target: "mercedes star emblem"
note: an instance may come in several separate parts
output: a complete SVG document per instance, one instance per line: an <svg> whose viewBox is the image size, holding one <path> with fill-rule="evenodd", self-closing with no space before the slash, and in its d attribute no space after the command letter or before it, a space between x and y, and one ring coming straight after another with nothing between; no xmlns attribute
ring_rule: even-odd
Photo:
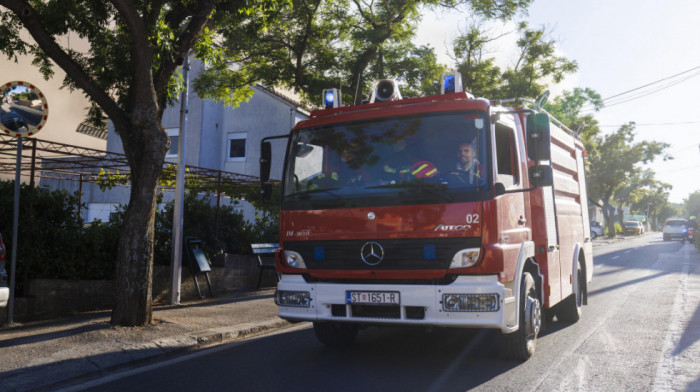
<svg viewBox="0 0 700 392"><path fill-rule="evenodd" d="M364 262L369 265L373 266L379 264L383 260L384 254L384 250L380 244L376 242L366 242L361 249L361 257Z"/></svg>

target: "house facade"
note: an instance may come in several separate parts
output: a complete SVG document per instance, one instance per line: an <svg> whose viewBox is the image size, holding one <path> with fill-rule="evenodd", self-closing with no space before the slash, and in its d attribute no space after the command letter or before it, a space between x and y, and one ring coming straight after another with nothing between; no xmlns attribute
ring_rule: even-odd
<svg viewBox="0 0 700 392"><path fill-rule="evenodd" d="M241 103L239 107L234 108L197 96L190 88L185 127L185 165L258 177L259 171L260 141L265 137L286 134L299 121L308 118L308 112L292 99L261 86L253 86L254 94L248 102ZM118 186L103 192L96 184L82 184L82 201L88 209L80 214L87 223L96 219L106 221L119 205L128 203L130 189L126 186ZM161 124L171 139L170 149L166 156L166 162L177 163L180 125L180 103L165 109ZM124 153L121 140L110 123L107 135L106 150L112 153ZM41 186L67 189L70 193L78 191L78 185L73 181L42 180ZM244 201L237 204L248 221L254 219L255 211L251 204ZM282 159L275 159L270 178L282 179ZM198 61L191 61L190 80L203 70L203 64ZM286 144L273 142L273 156L284 156ZM174 199L174 192L164 192L164 202Z"/></svg>

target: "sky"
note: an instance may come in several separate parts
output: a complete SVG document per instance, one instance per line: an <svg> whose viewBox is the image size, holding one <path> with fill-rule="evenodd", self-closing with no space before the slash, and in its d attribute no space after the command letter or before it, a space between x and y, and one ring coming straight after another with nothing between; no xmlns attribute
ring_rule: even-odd
<svg viewBox="0 0 700 392"><path fill-rule="evenodd" d="M637 124L635 141L646 140L664 142L670 145L666 152L675 158L664 162L660 158L650 165L659 181L671 184L670 202L681 203L691 192L700 191L700 73L700 0L652 0L535 0L529 9L528 15L517 18L528 22L531 28L544 26L550 37L557 41L558 54L578 62L578 71L556 86L551 86L553 96L575 87L590 88L596 91L605 99L644 86L648 86L606 101L607 106L595 115L604 132L610 132L631 121ZM418 42L431 44L443 64L452 65L453 61L445 53L452 41L466 25L466 14L424 12L423 21L417 31ZM499 65L508 65L512 58L516 33L501 39L493 49ZM494 26L494 33L514 31L516 25Z"/></svg>

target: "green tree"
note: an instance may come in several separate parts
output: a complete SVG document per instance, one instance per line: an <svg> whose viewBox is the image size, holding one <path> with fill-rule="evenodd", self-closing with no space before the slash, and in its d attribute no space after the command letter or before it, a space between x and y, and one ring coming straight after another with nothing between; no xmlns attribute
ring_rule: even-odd
<svg viewBox="0 0 700 392"><path fill-rule="evenodd" d="M625 185L620 190L615 193L614 198L620 212L618 216L620 225L624 227L622 210L623 206L629 206L631 213L635 211L640 213L649 214L667 202L668 192L672 185L662 183L654 178L655 174L651 169L638 170L627 180Z"/></svg>
<svg viewBox="0 0 700 392"><path fill-rule="evenodd" d="M616 195L624 194L624 188L629 185L629 180L640 173L639 164L650 162L662 155L668 144L664 143L647 141L635 142L634 122L621 127L613 133L601 136L593 136L592 141L596 146L596 150L588 152L588 163L590 168L595 168L587 172L588 192L589 200L603 209L603 213L608 227L610 237L614 232L614 222L612 218L613 208L611 204ZM663 156L664 160L669 157Z"/></svg>
<svg viewBox="0 0 700 392"><path fill-rule="evenodd" d="M64 86L82 91L91 101L90 118L94 124L103 122L103 112L110 119L122 141L131 171L131 193L120 238L116 278L116 298L111 320L113 324L131 326L149 324L152 319L152 286L154 225L157 185L170 141L160 124L165 105L174 100L182 86L182 78L177 69L192 49L196 57L211 62L224 56L213 43L222 24L238 23L253 15L264 28L267 15L278 7L277 0L199 0L195 1L161 0L156 1L92 0L77 2L58 0L0 0L0 38L0 49L10 60L25 55L33 56L33 61L47 79L53 76L54 63L67 74ZM59 44L57 38L68 34L79 37L89 44L88 51L80 52ZM231 90L213 90L216 94L226 94L228 101L245 98L245 93L231 96ZM21 33L25 28L31 39Z"/></svg>
<svg viewBox="0 0 700 392"><path fill-rule="evenodd" d="M467 7L470 12L488 18L509 19L527 7L533 0L381 0L374 2L354 0L293 0L293 6L280 11L268 28L263 31L256 16L251 15L242 23L229 23L222 31L222 47L226 49L226 55L210 67L207 82L196 85L201 94L207 94L206 87L212 84L238 90L257 78L268 85L285 85L301 93L307 103L316 103L323 88L340 87L345 103L359 103L371 82L378 79L391 77L403 81L406 96L435 92L437 78L444 68L437 64L432 48L415 46L411 41L421 12L427 8L444 7ZM237 63L237 67L231 67L231 59Z"/></svg>
<svg viewBox="0 0 700 392"><path fill-rule="evenodd" d="M549 38L544 29L530 29L526 22L521 22L518 27L519 38L517 41L518 55L513 66L502 70L495 64L495 59L488 56L488 45L502 36L494 36L474 22L467 31L455 40L454 45L455 58L457 62L457 69L462 73L464 88L477 96L496 98L517 98L521 97L532 98L539 96L546 89L546 83L559 83L565 75L577 71L577 62L555 55L556 43L553 39Z"/></svg>
<svg viewBox="0 0 700 392"><path fill-rule="evenodd" d="M670 204L668 200L671 185L654 180L653 182L638 191L636 202L630 206L635 210L638 211L646 212L648 221L652 224L652 229L656 231L660 219L659 215Z"/></svg>
<svg viewBox="0 0 700 392"><path fill-rule="evenodd" d="M687 199L684 200L684 211L687 217L693 216L700 217L700 191L695 191L689 195Z"/></svg>

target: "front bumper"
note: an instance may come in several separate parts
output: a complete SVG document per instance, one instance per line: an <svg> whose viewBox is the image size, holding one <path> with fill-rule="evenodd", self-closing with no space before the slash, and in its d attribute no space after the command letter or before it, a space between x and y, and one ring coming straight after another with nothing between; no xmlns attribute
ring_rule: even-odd
<svg viewBox="0 0 700 392"><path fill-rule="evenodd" d="M283 275L277 287L278 292L308 292L308 307L290 306L279 306L279 317L295 321L324 321L353 322L366 324L422 325L485 328L497 328L505 332L512 332L517 325L516 318L517 306L512 291L499 282L496 275L478 276L461 276L449 285L397 285L308 283L300 275ZM442 303L444 294L497 294L499 303L495 311L482 312L472 311L446 311ZM398 292L400 296L400 305L353 305L345 303L347 291L385 291Z"/></svg>

